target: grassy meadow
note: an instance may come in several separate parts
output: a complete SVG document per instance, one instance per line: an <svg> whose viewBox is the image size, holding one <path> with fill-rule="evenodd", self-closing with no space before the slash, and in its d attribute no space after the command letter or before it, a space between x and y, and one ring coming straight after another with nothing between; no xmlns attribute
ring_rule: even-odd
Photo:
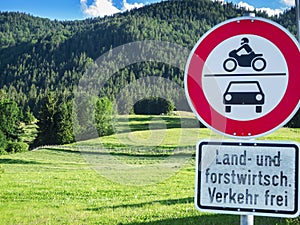
<svg viewBox="0 0 300 225"><path fill-rule="evenodd" d="M11 155L0 156L0 224L87 224L120 225L219 225L229 225L240 224L240 216L217 214L201 213L195 210L193 201L194 189L195 146L197 141L202 138L220 138L209 130L205 128L199 128L196 120L189 113L179 116L138 116L120 117L117 127L117 134L65 146L56 146L40 148L33 151ZM283 128L263 139L300 141L300 130ZM300 218L292 219L261 217L255 217L255 225L286 225L299 224Z"/></svg>

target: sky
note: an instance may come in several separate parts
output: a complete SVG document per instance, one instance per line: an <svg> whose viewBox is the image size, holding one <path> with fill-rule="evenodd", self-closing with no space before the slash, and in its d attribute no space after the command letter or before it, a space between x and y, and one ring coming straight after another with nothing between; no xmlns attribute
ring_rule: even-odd
<svg viewBox="0 0 300 225"><path fill-rule="evenodd" d="M161 0L0 0L0 11L13 11L24 12L31 15L45 18L61 20L73 20L82 19L99 16L102 17L125 11L134 8L138 8L148 4L163 1ZM282 12L295 4L295 0L213 0L211 1L232 2L238 5L246 7L249 9L261 9L272 15Z"/></svg>

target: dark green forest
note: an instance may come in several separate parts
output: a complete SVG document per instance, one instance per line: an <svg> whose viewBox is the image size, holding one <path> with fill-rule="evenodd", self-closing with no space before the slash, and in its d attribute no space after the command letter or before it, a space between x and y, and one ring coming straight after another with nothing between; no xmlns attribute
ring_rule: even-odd
<svg viewBox="0 0 300 225"><path fill-rule="evenodd" d="M0 106L5 105L4 101L17 106L18 116L14 125L23 121L30 123L34 117L38 119L39 133L34 145L71 143L75 140L72 128L72 101L74 97L74 91L85 72L92 67L99 74L99 82L104 79L106 72L98 68L93 63L97 58L117 47L131 42L152 40L172 43L178 46L191 50L199 38L213 26L225 20L241 16L248 11L231 3L225 4L208 0L173 0L150 5L108 17L88 19L80 21L52 21L17 12L0 12L0 79L1 99ZM183 87L183 81L184 71L169 64L150 61L144 62L138 62L116 71L113 76L106 81L99 91L99 101L107 98L112 102L121 92L123 98L137 94L136 100L140 100L137 91L132 92L128 89L124 90L127 85L140 79L153 76L167 79ZM296 34L295 9L293 8L282 15L270 18L266 13L256 11L256 16L271 19L286 27L291 33ZM181 101L186 98L174 90L167 94L172 102ZM12 135L1 130L0 139L6 139L11 142L18 139L18 135ZM126 105L118 113L132 112L133 102L126 101ZM299 116L297 115L288 126L299 126ZM139 84L147 89L147 79L141 79ZM110 69L118 68L113 62L107 61ZM177 110L189 110L186 105ZM119 61L129 61L129 59L120 57ZM164 91L162 86L157 92ZM77 130L84 130L83 126ZM99 135L104 132L98 130ZM79 127L84 125L77 123ZM164 53L160 53L162 58ZM17 132L17 128L13 132Z"/></svg>

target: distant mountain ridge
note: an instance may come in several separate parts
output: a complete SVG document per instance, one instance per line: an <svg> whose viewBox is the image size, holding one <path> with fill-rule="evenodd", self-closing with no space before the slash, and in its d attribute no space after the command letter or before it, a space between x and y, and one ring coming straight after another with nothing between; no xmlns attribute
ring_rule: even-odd
<svg viewBox="0 0 300 225"><path fill-rule="evenodd" d="M82 76L87 66L104 53L118 46L135 41L152 40L167 41L191 49L199 38L207 31L215 25L228 19L240 16L247 12L245 9L236 7L233 3L223 4L209 0L175 0L153 4L109 17L89 19L81 21L67 21L63 22L35 17L21 13L0 12L0 88L20 104L23 108L30 107L34 113L38 111L40 101L49 90L61 93L67 91L71 92ZM183 86L183 72L168 65L151 62L145 62L130 66L118 72L114 78L109 81L102 92L108 94L112 99L127 83L140 78L154 75L170 79ZM272 19L281 24L293 33L296 34L295 11L293 7L279 17L269 18L267 14L257 11L256 16Z"/></svg>

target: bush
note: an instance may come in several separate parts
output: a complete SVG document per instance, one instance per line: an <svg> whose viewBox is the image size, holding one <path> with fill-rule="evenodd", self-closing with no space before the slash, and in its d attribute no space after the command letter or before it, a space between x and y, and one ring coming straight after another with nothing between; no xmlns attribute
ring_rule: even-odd
<svg viewBox="0 0 300 225"><path fill-rule="evenodd" d="M10 153L16 153L25 152L29 150L29 145L27 143L21 142L9 142L7 148L7 152Z"/></svg>
<svg viewBox="0 0 300 225"><path fill-rule="evenodd" d="M135 103L134 108L134 113L139 115L153 115L168 114L174 110L174 105L171 101L161 98L155 97L157 98L147 98L139 101Z"/></svg>

